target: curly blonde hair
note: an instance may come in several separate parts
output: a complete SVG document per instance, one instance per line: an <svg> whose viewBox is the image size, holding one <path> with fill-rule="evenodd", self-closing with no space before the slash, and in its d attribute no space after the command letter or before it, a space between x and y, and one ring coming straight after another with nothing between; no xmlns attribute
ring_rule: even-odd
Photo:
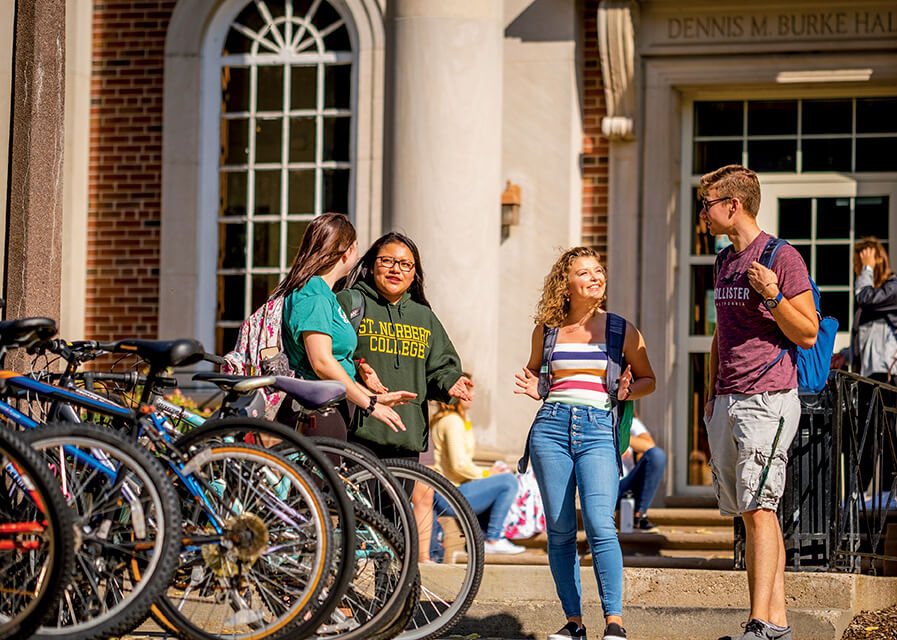
<svg viewBox="0 0 897 640"><path fill-rule="evenodd" d="M540 300L537 306L534 323L549 326L559 326L569 312L568 283L570 270L576 259L583 257L593 257L601 264L600 253L593 248L581 246L566 250L558 259L545 279ZM596 310L604 305L606 298L606 294L597 301L595 306Z"/></svg>

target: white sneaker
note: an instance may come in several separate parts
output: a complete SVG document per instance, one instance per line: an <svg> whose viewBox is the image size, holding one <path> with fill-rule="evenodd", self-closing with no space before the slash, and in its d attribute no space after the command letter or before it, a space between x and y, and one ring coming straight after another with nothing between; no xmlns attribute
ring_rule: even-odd
<svg viewBox="0 0 897 640"><path fill-rule="evenodd" d="M484 550L486 554L508 554L513 555L523 553L526 549L525 547L514 544L504 537L494 541L486 541L484 544Z"/></svg>

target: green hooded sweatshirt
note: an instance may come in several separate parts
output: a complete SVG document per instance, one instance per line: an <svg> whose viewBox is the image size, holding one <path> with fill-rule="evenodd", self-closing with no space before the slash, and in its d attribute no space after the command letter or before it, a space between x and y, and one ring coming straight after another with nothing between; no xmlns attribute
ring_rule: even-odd
<svg viewBox="0 0 897 640"><path fill-rule="evenodd" d="M391 304L366 282L360 281L353 286L365 297L364 315L358 330L358 343L355 353L355 359L363 358L377 373L381 382L391 391L405 390L417 393L417 397L407 404L394 407L406 427L406 431L395 432L384 423L374 417L364 417L356 410L352 430L357 439L419 452L427 450L429 430L427 400L450 402L449 390L462 374L460 359L439 320L430 308L413 300L407 291L397 303ZM338 301L348 316L351 311L351 298L348 290L337 294Z"/></svg>

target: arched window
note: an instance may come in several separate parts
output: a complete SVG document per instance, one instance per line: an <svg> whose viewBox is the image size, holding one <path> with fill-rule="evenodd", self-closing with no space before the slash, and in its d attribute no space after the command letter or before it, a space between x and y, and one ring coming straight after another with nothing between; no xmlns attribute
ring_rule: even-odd
<svg viewBox="0 0 897 640"><path fill-rule="evenodd" d="M215 349L220 354L233 347L240 323L263 302L288 269L310 219L327 211L353 215L353 64L355 59L351 36L345 20L336 7L325 0L255 0L245 5L230 24L220 54L220 139L216 285Z"/></svg>

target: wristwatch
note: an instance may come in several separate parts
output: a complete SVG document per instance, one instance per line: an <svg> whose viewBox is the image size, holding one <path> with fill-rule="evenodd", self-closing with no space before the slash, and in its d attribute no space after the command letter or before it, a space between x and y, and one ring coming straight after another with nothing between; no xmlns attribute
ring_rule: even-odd
<svg viewBox="0 0 897 640"><path fill-rule="evenodd" d="M773 298L768 298L763 300L764 305L770 310L771 310L778 306L783 297L782 291L779 291L777 295Z"/></svg>

